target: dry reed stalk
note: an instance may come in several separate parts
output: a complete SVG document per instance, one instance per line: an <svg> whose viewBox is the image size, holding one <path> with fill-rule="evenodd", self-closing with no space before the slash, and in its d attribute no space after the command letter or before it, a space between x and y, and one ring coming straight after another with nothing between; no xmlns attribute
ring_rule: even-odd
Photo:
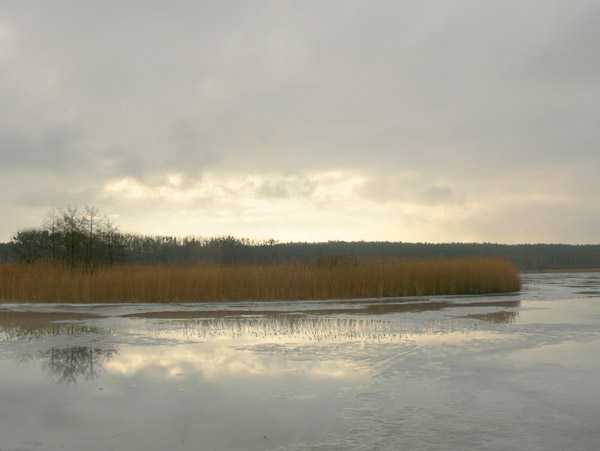
<svg viewBox="0 0 600 451"><path fill-rule="evenodd" d="M42 262L33 264L10 263L0 264L0 301L10 302L91 303L126 302L197 302L214 301L338 299L430 295L449 295L512 292L520 289L520 276L515 266L504 258L466 258L438 258L415 260L396 258L378 258L346 264L322 265L318 264L287 263L276 265L250 265L228 266L207 265L189 266L158 266L124 265L100 268L92 272L73 270L67 266Z"/></svg>

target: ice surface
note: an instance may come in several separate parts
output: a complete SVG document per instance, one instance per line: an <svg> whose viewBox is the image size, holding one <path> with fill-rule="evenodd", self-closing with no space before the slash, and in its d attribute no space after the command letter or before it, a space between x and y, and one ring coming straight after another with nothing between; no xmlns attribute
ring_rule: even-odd
<svg viewBox="0 0 600 451"><path fill-rule="evenodd" d="M355 449L459 450L470 449L507 450L596 450L600 441L600 296L600 274L524 274L524 289L519 294L337 301L98 305L0 304L0 450L86 450Z"/></svg>

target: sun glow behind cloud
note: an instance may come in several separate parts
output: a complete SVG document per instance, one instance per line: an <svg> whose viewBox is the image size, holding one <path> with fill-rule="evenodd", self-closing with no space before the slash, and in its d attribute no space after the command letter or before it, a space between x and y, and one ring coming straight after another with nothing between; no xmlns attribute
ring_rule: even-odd
<svg viewBox="0 0 600 451"><path fill-rule="evenodd" d="M350 240L368 239L398 241L454 241L458 235L464 241L502 240L502 236L508 236L505 223L497 221L497 211L536 207L543 214L550 214L551 207L569 208L575 200L564 194L549 192L544 185L525 194L518 182L510 189L499 190L502 184L490 178L487 186L476 193L468 183L454 183L454 187L443 181L438 184L430 184L425 175L411 172L394 176L375 176L355 171L335 170L298 174L233 174L215 171L205 173L201 178L194 180L181 173L171 173L147 182L127 177L109 181L103 188L103 202L114 206L117 211L135 212L135 221L129 222L126 215L118 215L125 230L139 230L142 223L148 233L208 236L222 234L233 234L255 238L275 238L285 241L304 241L333 239ZM532 225L527 220L511 224L511 229L518 235ZM545 237L543 232L537 231L540 237ZM488 202L493 195L494 203Z"/></svg>
<svg viewBox="0 0 600 451"><path fill-rule="evenodd" d="M469 216L476 208L476 204L470 204L448 187L431 186L425 189L410 188L411 177L407 186L395 186L396 194L390 191L391 187L385 186L374 195L371 180L359 173L347 171L327 171L308 174L233 176L226 174L207 173L198 181L187 180L180 174L170 174L160 183L146 183L128 178L110 181L104 188L106 202L127 209L137 208L141 205L149 205L164 212L153 233L170 233L174 225L169 223L169 229L163 229L166 217L179 225L178 234L204 235L240 232L254 238L274 237L284 240L361 239L365 238L396 240L418 240L424 228L433 232L438 223L456 218L458 213ZM141 222L149 221L142 211L137 211Z"/></svg>
<svg viewBox="0 0 600 451"><path fill-rule="evenodd" d="M180 225L177 233L204 235L228 233L241 233L256 238L305 239L313 233L316 240L324 232L333 238L347 232L341 224L336 225L337 221L346 222L355 214L354 223L360 222L364 212L360 200L360 192L366 179L359 174L341 171L327 171L303 175L279 175L275 174L255 175L206 174L199 180L185 180L181 174L169 174L162 183L146 183L130 178L109 181L104 188L105 201L125 209L148 205L161 210ZM160 229L162 222L156 224L156 233L167 233L171 230ZM357 224L347 224L347 229Z"/></svg>

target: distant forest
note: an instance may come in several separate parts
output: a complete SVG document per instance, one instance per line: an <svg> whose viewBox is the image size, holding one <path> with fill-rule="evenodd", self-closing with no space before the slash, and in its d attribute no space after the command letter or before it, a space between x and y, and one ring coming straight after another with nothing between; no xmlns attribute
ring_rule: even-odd
<svg viewBox="0 0 600 451"><path fill-rule="evenodd" d="M71 208L54 210L48 213L42 227L19 230L9 243L0 243L0 261L15 261L34 262L40 260L61 261L73 266L89 268L100 265L110 265L124 262L157 265L191 265L203 263L231 264L262 264L294 261L309 262L325 256L365 258L375 256L396 256L408 258L476 256L503 256L510 260L522 271L600 268L600 245L530 244L511 245L486 243L443 243L365 242L332 241L315 243L302 242L282 243L272 240L258 241L230 236L207 238L190 237L182 238L167 236L149 236L119 232L117 227L92 206L83 209Z"/></svg>

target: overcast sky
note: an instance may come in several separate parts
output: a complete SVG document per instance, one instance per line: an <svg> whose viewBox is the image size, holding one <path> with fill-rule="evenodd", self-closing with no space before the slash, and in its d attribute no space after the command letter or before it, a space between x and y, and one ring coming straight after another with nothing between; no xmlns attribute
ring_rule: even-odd
<svg viewBox="0 0 600 451"><path fill-rule="evenodd" d="M211 236L224 234L289 241L354 240L600 243L600 1L324 1L64 1L5 1L0 2L0 241L6 241L20 228L39 225L50 207L92 204L107 214L126 232Z"/></svg>

